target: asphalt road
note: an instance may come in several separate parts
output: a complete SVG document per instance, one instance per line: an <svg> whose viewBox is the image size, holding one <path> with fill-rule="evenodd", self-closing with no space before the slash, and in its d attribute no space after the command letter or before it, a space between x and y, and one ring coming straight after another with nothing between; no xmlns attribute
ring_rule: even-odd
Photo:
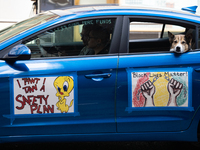
<svg viewBox="0 0 200 150"><path fill-rule="evenodd" d="M117 150L165 150L175 149L186 150L199 150L200 148L200 147L194 147L191 143L185 142L69 142L65 143L47 143L27 144L6 144L0 145L1 146L0 149L3 150L53 150L53 149L57 150L61 149L62 150Z"/></svg>

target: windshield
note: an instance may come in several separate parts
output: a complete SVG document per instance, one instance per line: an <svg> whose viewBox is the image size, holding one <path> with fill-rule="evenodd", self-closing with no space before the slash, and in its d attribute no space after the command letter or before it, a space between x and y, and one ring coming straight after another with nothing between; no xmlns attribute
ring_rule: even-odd
<svg viewBox="0 0 200 150"><path fill-rule="evenodd" d="M37 15L37 16L30 18L21 22L15 24L11 26L0 31L0 43L1 43L7 40L8 39L13 37L19 34L28 30L29 29L42 24L54 19L58 18L59 16L50 12L45 12L45 13Z"/></svg>

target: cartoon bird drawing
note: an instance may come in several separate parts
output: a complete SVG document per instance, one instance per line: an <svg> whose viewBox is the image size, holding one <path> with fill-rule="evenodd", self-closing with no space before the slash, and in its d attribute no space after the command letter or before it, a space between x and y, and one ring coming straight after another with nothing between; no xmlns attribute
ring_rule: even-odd
<svg viewBox="0 0 200 150"><path fill-rule="evenodd" d="M57 109L61 111L61 113L65 112L66 114L69 110L69 109L73 104L73 98L71 101L69 107L66 103L66 101L65 97L69 97L72 90L73 90L74 86L74 82L72 78L68 76L59 76L61 77L57 77L54 82L54 87L55 87L57 91L56 95L58 98L58 102L56 103Z"/></svg>

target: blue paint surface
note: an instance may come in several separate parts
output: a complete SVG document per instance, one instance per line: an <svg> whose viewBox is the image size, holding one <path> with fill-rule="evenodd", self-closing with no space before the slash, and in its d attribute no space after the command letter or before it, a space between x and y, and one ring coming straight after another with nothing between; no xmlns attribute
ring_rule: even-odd
<svg viewBox="0 0 200 150"><path fill-rule="evenodd" d="M0 142L39 141L101 141L145 140L149 141L153 140L192 141L198 140L196 134L200 113L200 97L199 93L200 81L199 71L200 65L200 51L195 51L183 54L178 57L172 53L144 54L122 54L117 53L105 56L87 57L75 57L47 59L41 59L18 61L11 63L0 61L0 92L1 96L0 115ZM20 78L47 77L56 76L65 76L72 75L75 79L75 114L62 113L58 114L50 114L18 115L14 114L13 78ZM188 87L185 87L189 94L189 103L187 108L161 108L139 108L135 109L131 108L130 93L131 86L130 77L127 73L127 70L136 71L150 71L154 72L163 71L188 71L190 74ZM199 16L168 11L144 9L116 8L102 10L93 10L64 15L56 19L33 28L10 39L0 44L0 50L1 50L29 36L46 28L62 23L76 19L83 18L107 16L145 16L167 18L175 19L200 24ZM182 94L179 98L179 105L185 102Z"/></svg>

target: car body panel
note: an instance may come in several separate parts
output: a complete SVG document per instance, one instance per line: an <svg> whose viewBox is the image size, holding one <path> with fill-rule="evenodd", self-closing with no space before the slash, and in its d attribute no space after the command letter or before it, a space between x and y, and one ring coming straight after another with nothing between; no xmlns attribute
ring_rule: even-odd
<svg viewBox="0 0 200 150"><path fill-rule="evenodd" d="M187 130L191 123L192 119L199 104L198 90L196 90L199 85L199 73L194 70L199 67L199 52L192 52L189 53L178 55L171 53L157 54L123 55L119 57L118 87L118 91L117 92L119 95L117 102L117 108L119 108L117 113L118 132L133 132L156 131L180 131ZM130 77L131 73L137 73L148 72L152 73L151 78L153 78L153 74L165 72L176 72L176 71L180 72L184 71L188 71L188 86L191 91L188 91L188 107L167 107L166 104L160 104L160 102L157 102L157 107L135 107L132 105L133 99L132 90L131 89L133 85L131 82L132 77ZM164 83L169 81L163 79L160 83L156 88L161 88ZM127 109L123 109L127 104L128 100L128 105ZM162 91L167 87L164 86ZM163 74L160 78L164 77ZM138 76L134 78L139 78Z"/></svg>
<svg viewBox="0 0 200 150"><path fill-rule="evenodd" d="M43 60L22 61L18 61L14 64L9 65L5 64L1 68L1 80L3 80L1 88L10 90L5 92L1 93L3 99L11 99L6 102L4 109L1 112L1 135L22 135L43 134L50 133L48 134L81 133L106 132L116 132L116 129L114 113L114 102L116 71L118 56L109 56L105 58L90 58L54 59L42 61ZM74 80L74 109L71 113L51 112L43 114L44 109L41 107L45 105L43 98L42 103L40 98L34 99L32 96L28 101L28 97L32 95L36 95L40 88L39 95L43 95L46 99L48 94L47 105L51 106L50 102L51 96L55 98L52 100L56 103L58 101L58 97L54 97L56 94L56 90L54 89L52 81L48 79L55 77L59 77L62 76L72 76ZM94 80L102 77L97 75L109 72L110 76L108 78L104 78L100 81ZM38 83L35 81L32 85L27 79L39 79ZM97 77L90 78L86 78L85 75L89 75L94 73ZM37 85L37 89L33 89L27 88L33 86ZM32 107L32 109L26 109L29 107L34 106L34 102L37 107ZM100 65L106 63L109 59L109 65ZM42 90L42 81L45 86ZM18 95L22 95L27 98L25 99ZM31 128L40 128L36 131ZM13 99L15 99L16 104L13 104ZM78 63L82 64L79 66L75 65ZM17 79L18 84L14 85ZM107 87L103 88L106 83ZM16 95L10 94L11 93L16 93ZM48 90L51 85L53 87ZM67 97L68 101L71 100ZM2 65L5 62L1 62ZM55 79L53 79L54 83Z"/></svg>
<svg viewBox="0 0 200 150"><path fill-rule="evenodd" d="M156 10L144 8L143 9L126 7L92 7L87 11L86 9L74 11L51 11L61 17L35 27L19 34L9 39L4 42L0 43L0 55L4 60L0 60L0 92L1 96L0 117L0 138L1 142L41 141L127 141L138 140L149 141L156 140L160 141L164 140L179 141L196 141L198 124L200 119L200 99L198 89L200 85L200 63L199 59L200 55L200 51L196 50L182 54L177 54L169 52L161 52L129 53L128 46L129 41L128 36L129 24L128 20L130 16L140 18L166 19L191 24L198 29L200 21L198 15L170 11ZM107 18L116 18L116 23L110 49L110 54L103 55L77 56L72 56L44 58L40 57L29 60L19 60L15 61L9 60L4 57L15 45L18 45L40 33L78 20L100 18ZM169 97L159 99L163 104L154 101L154 106L144 106L140 98L144 93L142 86L149 80L155 84L156 90L162 90L163 86L158 86L157 83L164 86L165 93L170 94L170 88L169 84L172 79L176 79L179 74L183 79L184 85L183 94L184 102L176 106L167 106ZM143 77L147 77L148 72L148 80L139 82ZM67 105L63 105L63 101L67 101ZM196 40L198 37L198 31L196 31ZM164 41L155 39L154 44L158 41ZM135 103L141 103L136 107ZM143 76L134 77L139 74ZM171 76L176 73L175 78ZM57 108L52 111L53 107Z"/></svg>

